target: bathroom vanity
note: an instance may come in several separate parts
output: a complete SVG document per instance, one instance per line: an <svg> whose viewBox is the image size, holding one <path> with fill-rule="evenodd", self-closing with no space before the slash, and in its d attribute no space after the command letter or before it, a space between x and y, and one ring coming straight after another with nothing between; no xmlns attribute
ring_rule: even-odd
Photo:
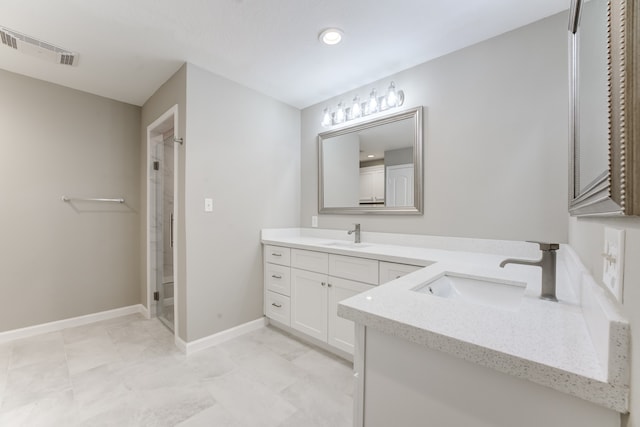
<svg viewBox="0 0 640 427"><path fill-rule="evenodd" d="M629 386L629 325L584 269L570 247L563 245L558 253L558 302L540 300L540 268L520 265L498 266L508 257L539 259L538 245L516 242L363 232L361 245L347 239L346 231L309 229L263 230L265 273L265 313L271 323L354 361L354 426L424 426L426 420L437 426L544 426L619 427L621 413L628 412ZM493 287L481 295L496 291L487 301L464 289L465 279L475 285Z"/></svg>

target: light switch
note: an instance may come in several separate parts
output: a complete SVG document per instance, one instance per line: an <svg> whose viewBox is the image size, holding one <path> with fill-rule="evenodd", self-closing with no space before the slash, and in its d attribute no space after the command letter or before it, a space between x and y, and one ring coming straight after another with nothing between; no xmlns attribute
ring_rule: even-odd
<svg viewBox="0 0 640 427"><path fill-rule="evenodd" d="M313 228L317 228L318 226L318 217L314 215L314 216L311 217L311 225Z"/></svg>
<svg viewBox="0 0 640 427"><path fill-rule="evenodd" d="M603 281L605 285L612 293L618 301L622 302L623 288L624 246L624 230L605 227L603 262Z"/></svg>
<svg viewBox="0 0 640 427"><path fill-rule="evenodd" d="M213 210L213 200L210 198L205 198L204 201L204 208L205 212L212 212Z"/></svg>

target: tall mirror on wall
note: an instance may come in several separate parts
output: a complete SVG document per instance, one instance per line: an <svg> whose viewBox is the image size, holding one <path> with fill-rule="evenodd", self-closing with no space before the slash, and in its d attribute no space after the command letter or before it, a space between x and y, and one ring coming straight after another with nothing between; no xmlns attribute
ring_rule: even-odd
<svg viewBox="0 0 640 427"><path fill-rule="evenodd" d="M421 214L423 206L422 197L422 142L422 106L319 134L319 213L354 214Z"/></svg>
<svg viewBox="0 0 640 427"><path fill-rule="evenodd" d="M640 120L638 108L640 86L637 82L638 77L640 38L637 26L640 7L637 0L572 0L569 23L571 94L569 211L573 215L640 215Z"/></svg>

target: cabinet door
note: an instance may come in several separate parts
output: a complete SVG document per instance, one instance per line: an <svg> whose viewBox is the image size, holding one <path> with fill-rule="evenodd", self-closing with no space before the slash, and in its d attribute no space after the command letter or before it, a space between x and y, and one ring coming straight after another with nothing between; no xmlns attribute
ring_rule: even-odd
<svg viewBox="0 0 640 427"><path fill-rule="evenodd" d="M373 288L373 286L353 281L333 277L329 277L328 292L328 343L338 348L351 354L354 354L354 322L340 317L337 314L338 303L343 300Z"/></svg>
<svg viewBox="0 0 640 427"><path fill-rule="evenodd" d="M372 189L374 201L380 202L385 200L385 174L384 167L381 167L380 169L373 172L371 177L372 181Z"/></svg>
<svg viewBox="0 0 640 427"><path fill-rule="evenodd" d="M362 172L361 170L360 175L359 201L364 202L373 202L373 183L372 176L371 172Z"/></svg>
<svg viewBox="0 0 640 427"><path fill-rule="evenodd" d="M424 267L419 266L385 262L381 261L379 264L379 283L383 284L391 281L422 268Z"/></svg>
<svg viewBox="0 0 640 427"><path fill-rule="evenodd" d="M323 274L291 268L291 327L317 339L327 342L327 276Z"/></svg>

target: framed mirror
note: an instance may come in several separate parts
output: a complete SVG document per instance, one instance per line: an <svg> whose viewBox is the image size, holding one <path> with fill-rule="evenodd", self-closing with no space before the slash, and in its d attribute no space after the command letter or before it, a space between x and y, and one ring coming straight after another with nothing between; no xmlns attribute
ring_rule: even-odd
<svg viewBox="0 0 640 427"><path fill-rule="evenodd" d="M639 141L640 121L638 108L640 86L637 82L639 62L638 49L640 45L638 26L640 8L636 0L572 0L569 27L570 53L570 159L569 210L572 215L640 215L640 145Z"/></svg>
<svg viewBox="0 0 640 427"><path fill-rule="evenodd" d="M318 139L319 177L318 176L319 213L338 214L423 214L423 164L422 160L423 142L422 107L417 107L319 134Z"/></svg>

